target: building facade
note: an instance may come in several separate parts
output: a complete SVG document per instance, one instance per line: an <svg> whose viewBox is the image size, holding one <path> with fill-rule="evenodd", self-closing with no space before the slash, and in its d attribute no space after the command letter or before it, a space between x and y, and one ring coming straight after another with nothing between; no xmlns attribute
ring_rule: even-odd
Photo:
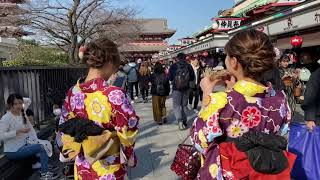
<svg viewBox="0 0 320 180"><path fill-rule="evenodd" d="M162 52L166 51L168 47L167 39L173 36L176 31L168 28L167 21L166 19L141 19L137 21L140 28L139 35L128 43L122 45L119 49L122 57L128 60L132 59L137 60L139 59L143 61L147 60L151 60L153 55Z"/></svg>

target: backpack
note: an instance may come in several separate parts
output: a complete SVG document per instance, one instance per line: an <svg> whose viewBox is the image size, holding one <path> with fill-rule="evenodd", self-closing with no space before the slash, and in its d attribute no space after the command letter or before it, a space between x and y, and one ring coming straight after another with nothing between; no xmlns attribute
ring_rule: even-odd
<svg viewBox="0 0 320 180"><path fill-rule="evenodd" d="M167 95L167 91L165 87L165 79L164 75L157 76L156 74L155 78L156 84L156 93L160 96L165 96Z"/></svg>
<svg viewBox="0 0 320 180"><path fill-rule="evenodd" d="M307 68L302 68L300 71L300 80L303 81L308 81L310 79L311 73Z"/></svg>
<svg viewBox="0 0 320 180"><path fill-rule="evenodd" d="M128 78L128 81L131 82L137 82L139 80L138 77L138 73L139 75L137 67L130 67L130 68L127 74Z"/></svg>
<svg viewBox="0 0 320 180"><path fill-rule="evenodd" d="M177 90L185 90L189 88L190 75L188 67L188 64L184 62L182 62L177 63L177 69L176 74L174 78L174 80L176 87Z"/></svg>

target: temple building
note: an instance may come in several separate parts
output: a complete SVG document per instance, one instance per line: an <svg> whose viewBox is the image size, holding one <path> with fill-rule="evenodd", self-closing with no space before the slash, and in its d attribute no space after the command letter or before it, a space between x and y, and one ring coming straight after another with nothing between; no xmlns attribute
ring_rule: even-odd
<svg viewBox="0 0 320 180"><path fill-rule="evenodd" d="M138 33L137 37L131 40L127 43L123 45L119 48L122 57L128 60L133 59L137 60L140 59L143 61L152 59L152 56L155 54L166 51L168 47L167 39L173 36L176 31L168 28L167 21L166 19L138 19L137 22L140 28L139 35Z"/></svg>

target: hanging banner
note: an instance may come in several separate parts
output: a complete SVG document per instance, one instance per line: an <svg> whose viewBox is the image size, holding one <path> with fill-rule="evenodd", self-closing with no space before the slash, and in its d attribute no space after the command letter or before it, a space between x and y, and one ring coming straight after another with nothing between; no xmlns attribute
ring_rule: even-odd
<svg viewBox="0 0 320 180"><path fill-rule="evenodd" d="M213 23L212 28L216 30L226 31L237 28L241 26L241 22L247 18L235 18L227 17L225 18L213 18Z"/></svg>
<svg viewBox="0 0 320 180"><path fill-rule="evenodd" d="M273 23L272 22L269 26L269 35L274 35L281 34L293 31L297 31L303 29L311 28L312 27L319 26L320 24L320 7L319 9L309 12L302 14L300 14L296 16L292 16L280 21Z"/></svg>

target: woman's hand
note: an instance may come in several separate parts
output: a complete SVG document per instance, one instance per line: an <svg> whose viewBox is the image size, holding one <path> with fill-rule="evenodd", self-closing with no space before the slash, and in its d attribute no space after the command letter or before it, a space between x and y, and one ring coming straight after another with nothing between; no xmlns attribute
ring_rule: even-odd
<svg viewBox="0 0 320 180"><path fill-rule="evenodd" d="M306 125L308 129L308 130L312 132L313 130L316 126L315 122L313 121L306 121Z"/></svg>
<svg viewBox="0 0 320 180"><path fill-rule="evenodd" d="M217 84L218 83L222 81L220 79L210 80L210 77L205 77L201 80L200 85L200 86L203 92L203 96L205 97L205 96L210 94L210 92L211 94L214 88Z"/></svg>

